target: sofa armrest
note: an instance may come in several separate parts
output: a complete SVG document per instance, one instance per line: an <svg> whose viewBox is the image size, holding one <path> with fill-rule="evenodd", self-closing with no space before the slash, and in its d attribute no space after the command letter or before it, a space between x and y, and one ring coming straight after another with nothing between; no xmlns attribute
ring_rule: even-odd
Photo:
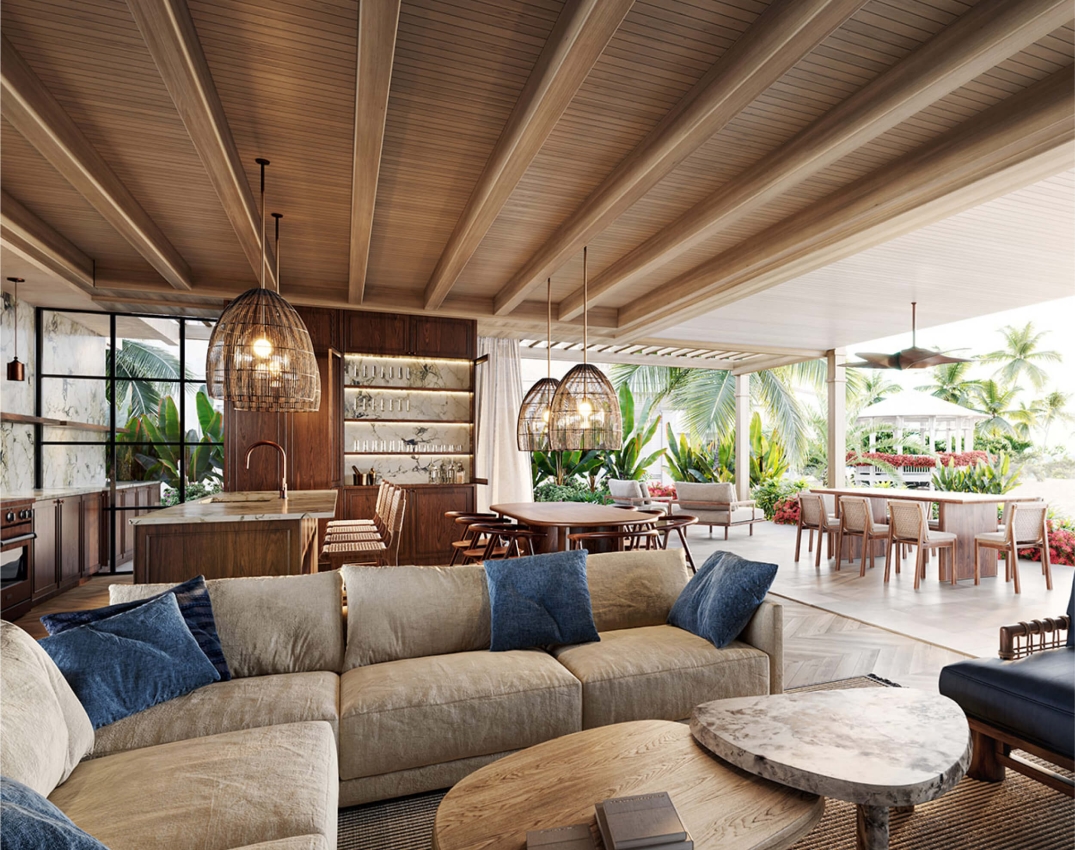
<svg viewBox="0 0 1075 850"><path fill-rule="evenodd" d="M1047 617L1042 620L1037 619L999 627L999 657L1003 660L1013 660L1038 652L1061 647L1066 643L1066 632L1072 627L1066 614L1055 618Z"/></svg>
<svg viewBox="0 0 1075 850"><path fill-rule="evenodd" d="M738 639L766 653L769 657L769 669L770 694L783 693L783 610L781 605L765 600L759 607L740 635Z"/></svg>
<svg viewBox="0 0 1075 850"><path fill-rule="evenodd" d="M737 500L732 503L732 507L738 508L739 507L752 507L756 505L756 500L752 499L748 499L744 500Z"/></svg>

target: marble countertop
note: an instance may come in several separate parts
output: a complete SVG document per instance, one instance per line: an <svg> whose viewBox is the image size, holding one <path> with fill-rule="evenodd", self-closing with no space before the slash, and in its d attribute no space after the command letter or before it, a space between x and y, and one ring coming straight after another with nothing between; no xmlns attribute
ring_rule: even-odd
<svg viewBox="0 0 1075 850"><path fill-rule="evenodd" d="M332 518L335 514L337 494L335 490L311 490L307 491L290 491L286 501L279 498L275 491L230 492L223 493L148 513L130 520L130 525L175 524L185 524L246 521L266 521L310 518ZM227 501L213 501L222 498Z"/></svg>
<svg viewBox="0 0 1075 850"><path fill-rule="evenodd" d="M3 493L3 500L34 500L34 501L65 498L103 492L109 490L109 485L106 483L98 486L89 486L13 491ZM120 490L146 486L159 485L161 482L146 481L118 482L115 489Z"/></svg>

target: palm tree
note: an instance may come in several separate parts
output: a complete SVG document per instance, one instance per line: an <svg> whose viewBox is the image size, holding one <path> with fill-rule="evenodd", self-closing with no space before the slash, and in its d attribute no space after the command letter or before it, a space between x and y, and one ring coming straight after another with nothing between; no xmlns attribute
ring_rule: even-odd
<svg viewBox="0 0 1075 850"><path fill-rule="evenodd" d="M849 413L853 412L856 416L862 410L880 401L889 395L901 390L901 386L885 377L884 373L877 370L866 370L854 369L847 372L848 378L847 387L848 393L847 406ZM852 380L852 375L856 375L856 380Z"/></svg>
<svg viewBox="0 0 1075 850"><path fill-rule="evenodd" d="M1034 400L1028 405L1024 402L1020 402L1019 407L1012 410L1008 417L1012 423L1016 436L1024 442L1031 442L1031 431L1038 426L1043 412L1042 401Z"/></svg>
<svg viewBox="0 0 1075 850"><path fill-rule="evenodd" d="M1003 384L1016 385L1024 374L1035 389L1039 389L1043 386L1048 376L1038 363L1045 362L1062 362L1062 355L1056 351L1038 351L1039 343L1048 332L1034 333L1033 323L1029 322L1021 328L1007 326L1000 331L1005 339L1005 348L984 355L981 359L985 362L1005 363L996 373Z"/></svg>
<svg viewBox="0 0 1075 850"><path fill-rule="evenodd" d="M672 367L615 365L610 372L615 386L627 383L635 394L647 397L653 405L665 401L675 408L684 412L686 427L695 439L712 440L734 429L735 405L735 378L729 371ZM753 373L750 384L752 405L759 407L780 435L791 457L797 461L805 450L808 439L808 423L802 407L795 394L795 386L803 383L819 387L824 377L825 364L819 360Z"/></svg>
<svg viewBox="0 0 1075 850"><path fill-rule="evenodd" d="M1066 409L1071 394L1055 390L1046 395L1040 402L1041 408L1040 422L1043 430L1042 437L1043 447L1048 448L1048 436L1050 428L1054 423L1063 422L1072 422L1075 418Z"/></svg>
<svg viewBox="0 0 1075 850"><path fill-rule="evenodd" d="M125 416L121 409L118 413L118 418L126 422L130 417L149 413L156 414L162 397L176 394L179 389L180 374L178 357L165 349L131 340L124 340L122 348L118 349L115 356L116 400L118 409L129 400L129 407ZM184 377L189 381L193 377L188 371ZM199 389L190 384L189 390Z"/></svg>
<svg viewBox="0 0 1075 850"><path fill-rule="evenodd" d="M977 428L979 433L988 438L996 438L1003 435L1015 434L1016 430L1010 420L1014 399L1020 390L1016 387L1006 387L991 379L982 381L975 398L976 408L990 417L978 423Z"/></svg>
<svg viewBox="0 0 1075 850"><path fill-rule="evenodd" d="M946 401L965 407L970 407L982 384L980 380L967 378L970 368L974 365L971 361L937 365L932 370L933 383L916 387L920 391L929 393Z"/></svg>

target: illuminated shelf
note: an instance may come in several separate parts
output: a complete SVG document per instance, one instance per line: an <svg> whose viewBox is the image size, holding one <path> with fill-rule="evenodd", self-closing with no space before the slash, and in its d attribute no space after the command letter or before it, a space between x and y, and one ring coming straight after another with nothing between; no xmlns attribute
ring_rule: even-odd
<svg viewBox="0 0 1075 850"><path fill-rule="evenodd" d="M382 392L386 391L412 393L414 392L421 393L464 394L468 395L473 394L473 390L418 387L406 387L375 385L365 385L348 384L344 385L344 390L366 390Z"/></svg>
<svg viewBox="0 0 1075 850"><path fill-rule="evenodd" d="M440 452L386 451L345 451L344 456L392 456L431 457L469 457L474 454L471 452Z"/></svg>
<svg viewBox="0 0 1075 850"><path fill-rule="evenodd" d="M473 423L468 420L430 420L408 419L352 418L345 418L343 422L350 423L377 424L398 425L458 425L473 426Z"/></svg>

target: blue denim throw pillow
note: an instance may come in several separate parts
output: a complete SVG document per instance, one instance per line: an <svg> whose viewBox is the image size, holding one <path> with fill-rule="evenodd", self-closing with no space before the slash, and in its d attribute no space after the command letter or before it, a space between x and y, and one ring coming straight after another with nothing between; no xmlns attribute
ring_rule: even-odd
<svg viewBox="0 0 1075 850"><path fill-rule="evenodd" d="M231 677L217 631L208 589L203 576L197 576L166 591L144 599L89 610L51 614L43 616L39 619L51 636L74 627L89 624L136 608L167 593L174 593L184 620L199 646L219 672L221 681L229 681Z"/></svg>
<svg viewBox="0 0 1075 850"><path fill-rule="evenodd" d="M724 648L741 633L763 600L776 575L778 568L776 564L749 561L729 552L715 552L702 566L686 585L669 613L668 623L708 640L718 648Z"/></svg>
<svg viewBox="0 0 1075 850"><path fill-rule="evenodd" d="M6 850L108 850L103 844L76 826L57 807L35 791L16 781L6 777L0 777L0 845Z"/></svg>
<svg viewBox="0 0 1075 850"><path fill-rule="evenodd" d="M600 640L594 623L586 572L586 552L581 550L484 562L491 607L491 651L502 651L542 646L584 643Z"/></svg>
<svg viewBox="0 0 1075 850"><path fill-rule="evenodd" d="M86 711L95 729L219 680L221 675L206 657L182 619L174 593L167 593L134 609L96 622L73 628L40 641L41 645L57 665Z"/></svg>

